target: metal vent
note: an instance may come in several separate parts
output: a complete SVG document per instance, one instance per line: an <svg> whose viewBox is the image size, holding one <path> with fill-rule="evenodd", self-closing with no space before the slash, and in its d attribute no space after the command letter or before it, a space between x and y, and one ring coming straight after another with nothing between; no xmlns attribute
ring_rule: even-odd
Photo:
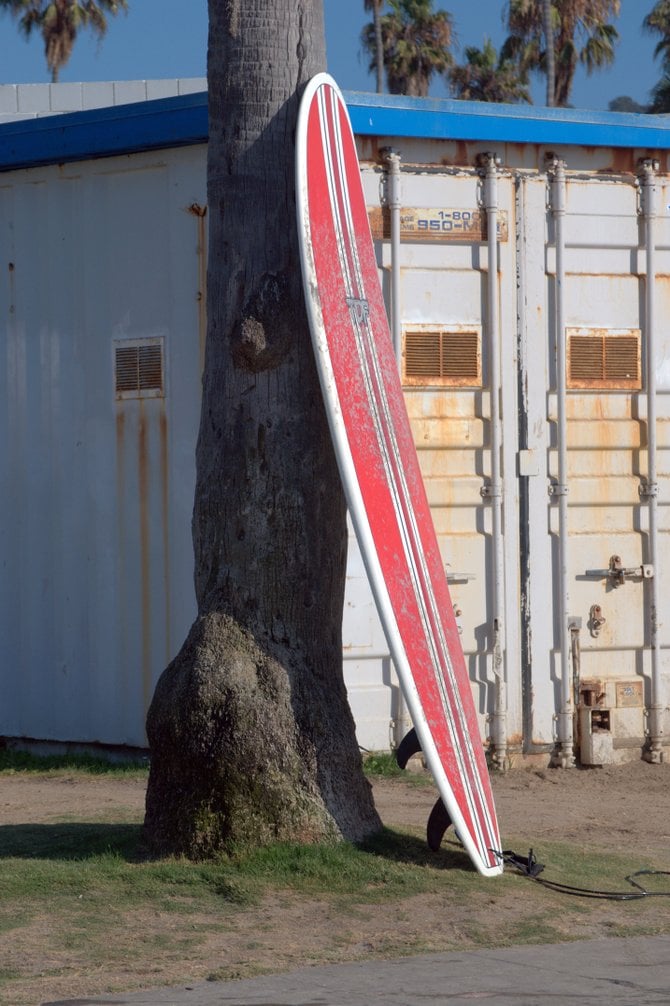
<svg viewBox="0 0 670 1006"><path fill-rule="evenodd" d="M151 397L162 397L164 393L163 338L155 338L130 341L120 341L115 344L115 390L117 399Z"/></svg>
<svg viewBox="0 0 670 1006"><path fill-rule="evenodd" d="M567 382L569 388L612 390L641 388L641 339L639 330L618 331L595 329L568 330L568 369Z"/></svg>
<svg viewBox="0 0 670 1006"><path fill-rule="evenodd" d="M404 383L409 385L481 386L480 332L470 329L466 331L456 330L430 329L432 330L406 331L404 339Z"/></svg>

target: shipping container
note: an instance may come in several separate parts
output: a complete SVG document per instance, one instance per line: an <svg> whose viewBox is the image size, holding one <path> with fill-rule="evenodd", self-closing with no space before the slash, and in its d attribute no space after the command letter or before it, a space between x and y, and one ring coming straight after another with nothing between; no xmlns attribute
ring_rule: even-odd
<svg viewBox="0 0 670 1006"><path fill-rule="evenodd" d="M369 212L411 422L449 581L482 733L493 762L503 768L531 755L564 766L661 757L668 728L668 632L663 613L670 580L668 521L670 348L669 125L664 118L349 94ZM192 95L0 125L0 246L2 253L0 352L0 500L0 736L143 747L146 709L156 680L183 640L194 615L190 531L200 379L206 324L206 94ZM398 743L409 724L355 540L351 537L343 629L345 675L361 747L385 751Z"/></svg>

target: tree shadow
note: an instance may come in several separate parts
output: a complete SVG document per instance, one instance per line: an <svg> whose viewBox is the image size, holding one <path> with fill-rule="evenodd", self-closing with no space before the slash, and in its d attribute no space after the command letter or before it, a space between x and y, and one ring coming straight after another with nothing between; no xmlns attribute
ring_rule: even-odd
<svg viewBox="0 0 670 1006"><path fill-rule="evenodd" d="M359 845L362 851L400 863L442 870L458 870L468 872L476 872L474 865L460 843L454 838L446 836L439 851L433 852L427 845L425 839L389 828L385 826L380 832Z"/></svg>
<svg viewBox="0 0 670 1006"><path fill-rule="evenodd" d="M49 824L21 824L0 826L0 859L45 860L65 862L84 861L108 854L113 855L128 863L145 862L152 859L143 843L142 824L124 824L73 822ZM386 827L379 833L357 846L363 852L398 863L442 870L477 872L457 839L446 836L439 852L430 851L424 839Z"/></svg>
<svg viewBox="0 0 670 1006"><path fill-rule="evenodd" d="M128 862L137 862L146 858L142 844L142 826L138 824L72 823L4 825L0 827L0 859L16 858L25 860L42 859L65 861L81 861L107 854L112 854Z"/></svg>

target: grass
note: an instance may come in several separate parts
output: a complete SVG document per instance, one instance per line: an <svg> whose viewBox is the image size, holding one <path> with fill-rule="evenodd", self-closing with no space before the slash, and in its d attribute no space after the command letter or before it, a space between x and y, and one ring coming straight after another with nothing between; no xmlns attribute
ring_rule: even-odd
<svg viewBox="0 0 670 1006"><path fill-rule="evenodd" d="M19 1004L130 987L134 984L171 984L191 977L223 979L280 970L305 961L327 961L455 949L670 931L670 897L622 903L580 900L559 894L510 871L492 882L477 875L457 842L446 840L439 854L429 852L422 835L389 828L361 847L340 843L315 846L277 845L214 862L196 863L178 859L152 860L143 855L140 811L109 817L99 806L91 808L91 819L0 826L0 1000ZM617 891L633 890L624 879L632 871L656 865L565 843L548 843L535 851L547 865L542 878L576 886ZM91 774L146 775L146 765L108 764L77 755L44 758L0 751L0 773L40 773L49 777L83 777ZM366 772L391 778L400 773L389 755L366 759ZM650 890L670 890L670 877L645 877ZM528 851L506 835L506 846ZM320 918L328 919L326 928L317 929ZM117 985L103 984L116 973Z"/></svg>
<svg viewBox="0 0 670 1006"><path fill-rule="evenodd" d="M376 778L387 779L401 779L409 785L421 787L432 786L433 782L429 774L424 772L416 772L406 769L401 769L398 765L394 753L374 752L365 752L363 756L363 766L365 774L372 780Z"/></svg>
<svg viewBox="0 0 670 1006"><path fill-rule="evenodd" d="M113 775L125 777L142 777L148 774L148 758L135 760L131 759L115 761L101 757L79 753L51 755L38 755L25 751L9 748L0 748L0 773L5 774L25 773L29 774L52 775L70 772L88 775Z"/></svg>
<svg viewBox="0 0 670 1006"><path fill-rule="evenodd" d="M0 901L11 899L24 906L40 901L48 889L50 898L81 896L127 908L149 901L161 904L164 909L188 911L188 899L197 900L198 905L254 904L270 889L282 889L310 897L352 900L367 903L433 891L440 875L450 871L452 888L482 883L461 851L448 851L433 857L418 838L388 829L365 846L358 847L345 843L311 846L279 844L215 862L195 863L183 859L149 860L143 856L140 824L68 824L5 826L0 829Z"/></svg>
<svg viewBox="0 0 670 1006"><path fill-rule="evenodd" d="M407 776L406 770L401 769L398 765L394 754L381 752L365 752L363 759L364 772L371 777L392 778L403 777Z"/></svg>
<svg viewBox="0 0 670 1006"><path fill-rule="evenodd" d="M140 824L109 824L8 825L0 828L0 858L3 862L0 878L0 928L15 925L17 912L24 917L42 909L47 891L49 906L84 899L90 910L96 906L103 912L112 904L118 913L149 904L158 910L188 915L190 911L257 904L269 890L284 890L296 895L342 903L368 905L439 892L453 899L493 896L540 894L550 906L563 897L509 871L496 882L479 877L456 842L447 842L438 855L430 852L421 838L390 828L359 848L346 843L312 846L279 844L215 862L195 863L182 859L148 860L143 856ZM632 871L629 858L585 851L576 856L571 846L554 843L543 848L542 855L550 865L541 876L552 881L601 890L634 892L624 879ZM649 889L670 889L670 878L649 878ZM587 910L585 901L565 901L581 912ZM635 869L651 866L641 862Z"/></svg>
<svg viewBox="0 0 670 1006"><path fill-rule="evenodd" d="M128 897L135 901L167 891L181 890L200 898L207 892L234 903L255 899L270 885L304 894L372 900L431 891L438 882L455 888L464 883L470 889L490 890L490 882L478 877L457 841L445 842L438 856L428 850L422 837L388 828L360 848L344 843L314 846L279 844L206 865L171 860L149 861L142 852L140 819L126 822L100 820L70 821L64 816L55 823L7 825L0 828L0 858L12 866L0 874L0 891L28 899L43 889L45 875L52 890L67 889L70 875L104 893L110 884L119 892L128 887ZM552 863L541 877L588 888L607 886L613 876L621 881L618 889L635 890L624 883L631 861L582 849L576 854L573 846L556 844L544 847L539 857ZM39 756L24 752L0 749L0 774L85 775L147 776L147 761L114 762L81 754ZM372 753L365 756L364 767L369 777L415 779L398 767L392 754ZM651 889L665 882L670 890L670 878L642 878ZM649 868L654 864L640 862L635 869Z"/></svg>
<svg viewBox="0 0 670 1006"><path fill-rule="evenodd" d="M26 773L44 775L61 774L66 771L88 775L114 775L123 777L147 775L149 767L149 758L113 760L104 757L81 753L55 754L50 755L36 754L13 748L0 748L0 774ZM399 768L394 754L382 752L363 752L363 764L365 773L372 778L403 778L408 781L416 777Z"/></svg>

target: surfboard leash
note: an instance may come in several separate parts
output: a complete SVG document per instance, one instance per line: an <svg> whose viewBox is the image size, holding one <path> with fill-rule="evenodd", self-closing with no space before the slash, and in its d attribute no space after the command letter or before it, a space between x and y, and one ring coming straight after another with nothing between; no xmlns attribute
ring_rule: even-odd
<svg viewBox="0 0 670 1006"><path fill-rule="evenodd" d="M527 856L520 855L511 850L488 850L502 863L513 868L521 875L550 890L570 896L599 900L626 901L634 901L652 897L670 897L670 890L660 891L649 891L637 878L648 876L670 876L670 870L641 869L625 877L626 882L636 890L624 891L607 891L573 886L541 876L545 869L544 864L539 863L531 847ZM427 824L427 844L432 851L438 852L445 833L453 823L442 800L439 796L430 813ZM416 731L413 726L402 740L395 753L398 766L404 770L410 758L422 750Z"/></svg>
<svg viewBox="0 0 670 1006"><path fill-rule="evenodd" d="M631 891L607 891L578 887L540 876L546 867L537 861L532 847L527 856L522 856L510 850L490 850L506 865L513 867L518 873L548 889L571 896L601 900L626 901L641 900L652 897L670 897L670 890L658 891L650 891L637 878L652 876L670 876L670 871L651 869L641 869L625 877L626 882L637 890Z"/></svg>

